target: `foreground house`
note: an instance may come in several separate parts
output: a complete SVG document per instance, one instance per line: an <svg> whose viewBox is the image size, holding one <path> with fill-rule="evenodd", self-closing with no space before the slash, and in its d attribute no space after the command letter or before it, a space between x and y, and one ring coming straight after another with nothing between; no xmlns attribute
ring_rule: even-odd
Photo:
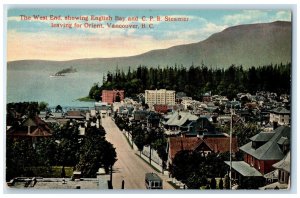
<svg viewBox="0 0 300 198"><path fill-rule="evenodd" d="M204 136L200 138L201 137L170 137L168 143L168 149L169 147L168 154L168 164L172 164L172 162L178 152L184 150L201 152L204 155L206 155L213 152L214 153L222 153L229 152L230 150L230 138L224 135L223 137L216 137ZM239 150L238 149L237 138L233 136L232 141L232 152L235 153Z"/></svg>
<svg viewBox="0 0 300 198"><path fill-rule="evenodd" d="M288 152L288 154L280 161L274 164L273 166L276 170L277 174L277 182L272 183L261 188L259 189L265 189L263 190L270 189L289 189L290 185L290 171L291 167L290 162L290 152Z"/></svg>
<svg viewBox="0 0 300 198"><path fill-rule="evenodd" d="M273 179L268 177L273 177L272 171L276 170L273 165L283 159L286 154L290 151L290 127L286 126L281 126L271 132L262 132L250 138L250 142L240 148L240 150L244 152L244 161L232 161L233 177L240 186L245 178L258 177L265 178L266 180ZM224 162L230 167L230 161Z"/></svg>
<svg viewBox="0 0 300 198"><path fill-rule="evenodd" d="M37 116L34 117L25 119L19 126L16 126L12 127L7 131L7 135L15 138L19 138L32 137L32 138L37 137L45 137L52 136L52 131L46 122L45 122L40 118Z"/></svg>
<svg viewBox="0 0 300 198"><path fill-rule="evenodd" d="M47 138L52 136L52 131L48 125L47 123L37 116L34 117L25 119L20 125L11 127L7 130L7 135L8 137L12 137L14 139L31 139L33 147L35 147L36 142L41 138Z"/></svg>

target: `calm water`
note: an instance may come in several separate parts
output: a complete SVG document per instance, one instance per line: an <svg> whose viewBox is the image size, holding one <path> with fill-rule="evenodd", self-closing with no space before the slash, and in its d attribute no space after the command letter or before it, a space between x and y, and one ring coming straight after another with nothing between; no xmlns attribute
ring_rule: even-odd
<svg viewBox="0 0 300 198"><path fill-rule="evenodd" d="M60 105L64 107L68 106L77 107L92 107L94 103L88 102L80 102L75 99L87 96L92 85L96 82L102 83L103 74L99 73L82 71L80 72L68 74L64 77L59 77L49 78L50 75L57 71L50 72L38 71L23 71L7 70L7 103L11 102L34 101L40 102L43 101L47 102L49 106L53 106Z"/></svg>

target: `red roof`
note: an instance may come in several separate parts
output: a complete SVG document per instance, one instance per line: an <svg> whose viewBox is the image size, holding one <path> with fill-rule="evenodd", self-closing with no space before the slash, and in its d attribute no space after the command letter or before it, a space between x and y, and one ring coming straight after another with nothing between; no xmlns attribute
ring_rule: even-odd
<svg viewBox="0 0 300 198"><path fill-rule="evenodd" d="M170 137L169 140L169 154L171 157L171 159L175 159L174 158L176 154L176 153L182 150L191 150L191 151L195 149L198 145L199 145L204 141L200 138L194 137L185 138L187 137Z"/></svg>
<svg viewBox="0 0 300 198"><path fill-rule="evenodd" d="M228 137L207 137L209 138L204 138L204 141L213 151L217 153L218 152L220 153L229 152L230 148L230 138ZM236 137L232 137L232 152L237 152L238 150L237 138Z"/></svg>
<svg viewBox="0 0 300 198"><path fill-rule="evenodd" d="M42 120L37 116L33 118L28 118L24 121L22 125L17 127L13 127L9 130L7 131L7 135L16 136L38 136L42 137L47 136L51 136L52 131L48 125L47 123ZM28 135L28 126L30 126L29 130L30 130Z"/></svg>
<svg viewBox="0 0 300 198"><path fill-rule="evenodd" d="M43 127L38 127L38 128L33 131L33 132L28 135L34 137L39 137L52 136L52 134L48 131L42 128Z"/></svg>
<svg viewBox="0 0 300 198"><path fill-rule="evenodd" d="M221 153L228 152L230 149L230 144L229 137L205 137L204 139L196 137L170 137L169 140L169 154L172 160L175 157L176 153L182 150L188 150L193 151L197 149L202 143L206 144L208 148L212 151L216 153ZM232 151L237 153L238 149L237 138L233 136L232 141Z"/></svg>
<svg viewBox="0 0 300 198"><path fill-rule="evenodd" d="M163 113L167 113L168 109L168 105L159 105L155 104L154 107L155 111L158 112Z"/></svg>

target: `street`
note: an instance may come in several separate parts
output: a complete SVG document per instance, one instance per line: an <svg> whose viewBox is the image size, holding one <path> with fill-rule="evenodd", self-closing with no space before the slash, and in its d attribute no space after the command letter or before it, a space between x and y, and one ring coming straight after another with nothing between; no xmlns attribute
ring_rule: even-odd
<svg viewBox="0 0 300 198"><path fill-rule="evenodd" d="M125 182L125 189L142 189L142 190L146 189L145 184L145 173L152 172L157 173L163 180L163 189L173 189L173 187L166 181L167 177L157 172L145 162L136 155L134 150L132 150L123 134L115 124L111 117L106 117L101 119L102 124L106 132L106 138L116 149L117 156L117 160L113 168L113 189L121 189L123 179Z"/></svg>

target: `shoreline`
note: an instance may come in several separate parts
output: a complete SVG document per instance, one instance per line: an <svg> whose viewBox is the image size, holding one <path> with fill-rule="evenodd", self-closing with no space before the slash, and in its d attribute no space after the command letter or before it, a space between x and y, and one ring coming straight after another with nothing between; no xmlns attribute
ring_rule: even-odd
<svg viewBox="0 0 300 198"><path fill-rule="evenodd" d="M90 98L87 96L85 97L84 97L76 99L76 101L85 102L97 102L95 100Z"/></svg>

